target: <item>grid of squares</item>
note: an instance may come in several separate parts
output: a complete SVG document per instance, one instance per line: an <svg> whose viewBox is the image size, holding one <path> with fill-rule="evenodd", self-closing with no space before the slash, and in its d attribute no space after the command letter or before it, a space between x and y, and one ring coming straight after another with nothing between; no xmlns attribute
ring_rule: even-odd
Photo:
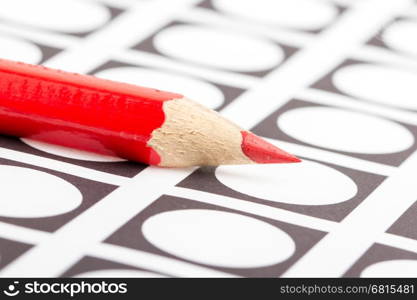
<svg viewBox="0 0 417 300"><path fill-rule="evenodd" d="M224 1L204 1L180 0L171 2L91 0L87 1L65 1L65 5L86 5L85 9L94 12L92 22L79 24L77 28L62 27L59 31L51 24L36 26L18 19L7 8L1 17L0 39L5 28L9 33L4 39L19 43L29 62L61 68L71 65L71 70L122 80L126 69L133 74L169 74L185 85L189 79L202 86L201 90L219 97L213 108L305 159L306 172L329 174L326 180L347 192L341 196L331 188L323 187L313 200L314 205L305 202L306 194L280 194L274 192L273 184L293 186L297 170L287 169L288 178L279 177L262 191L245 189L245 177L235 181L230 174L246 174L252 172L242 167L223 167L215 169L161 170L110 158L100 158L15 138L1 137L1 167L42 173L45 177L59 178L81 193L81 204L52 216L12 217L3 212L0 218L1 256L0 276L71 276L105 270L140 276L360 276L367 266L386 260L416 260L417 244L415 232L404 231L412 223L414 187L399 184L400 179L412 175L415 164L415 124L402 121L415 113L414 109L401 103L399 108L344 92L328 83L336 71L350 64L376 64L368 61L369 55L382 48L375 57L385 66L387 60L402 64L413 61L412 54L399 42L385 37L384 44L375 42L383 31L394 25L401 31L402 22L411 18L403 15L414 5L412 1L370 1L313 1L312 7L327 22L272 24L270 19L254 20ZM385 117L384 121L406 130L404 137L411 141L401 149L388 149L386 153L361 153L314 145L286 134L276 121L278 116L302 108L331 108L349 111L346 107L338 106L340 95L357 108L373 115L379 115L378 106L382 107L398 118ZM178 39L178 35L208 37L230 31L237 33L237 28L249 29L247 34L235 42L253 46L263 58L247 65L247 53L230 60L230 52L219 58L223 65L205 65L200 62L212 62L212 53L200 51L192 61L185 61L175 50L183 48L170 44ZM313 266L322 262L335 247L336 236L345 234L347 242L355 248L355 237L366 245L355 250L345 250L333 255L336 266L324 265L320 270ZM376 220L372 230L354 233L368 222L379 194L382 209L394 206L395 199L387 199L394 191L402 203L385 215L376 213L375 218L386 218L384 222ZM78 253L66 257L55 252L68 246L80 237ZM164 231L171 220L178 220L180 236L176 239ZM236 238L230 242L212 221L234 225L227 232ZM63 262L40 269L40 265L52 252ZM236 245L257 251L234 256L230 252ZM245 239L234 229L247 225L249 238ZM195 256L195 248L205 244L205 258ZM274 248L273 242L263 246L262 234L284 247ZM321 98L307 99L322 89L330 101ZM311 182L306 178L298 184L311 192ZM364 16L373 16L374 24L360 23ZM145 28L132 30L132 25L140 19ZM300 12L288 5L283 8L299 17ZM320 44L334 47L323 56ZM193 237L200 243L186 243L191 249L180 245ZM39 1L39 5L55 8L49 1ZM202 216L207 218L195 226L193 222ZM22 205L28 205L31 199L20 198ZM305 92L311 92L309 97L294 97ZM99 49L100 53L91 60L91 54ZM361 35L349 28L360 27ZM407 70L409 76L416 76L415 71ZM404 250L409 255L394 255ZM125 38L117 34L129 31ZM319 66L311 73L309 67ZM155 176L164 176L163 180L157 180ZM228 255L228 262L221 261Z"/></svg>

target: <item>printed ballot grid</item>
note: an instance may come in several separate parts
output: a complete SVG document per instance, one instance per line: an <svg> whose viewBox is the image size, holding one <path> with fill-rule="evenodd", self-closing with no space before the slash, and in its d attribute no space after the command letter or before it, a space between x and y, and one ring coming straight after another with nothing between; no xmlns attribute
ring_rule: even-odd
<svg viewBox="0 0 417 300"><path fill-rule="evenodd" d="M0 57L121 81L182 93L219 112L239 124L303 159L300 164L230 166L178 169L163 169L50 145L32 140L1 136L0 141L0 277L59 276L196 277L266 277L417 276L417 184L417 145L417 0L253 0L237 1L215 0L60 0L9 0L0 2Z"/></svg>

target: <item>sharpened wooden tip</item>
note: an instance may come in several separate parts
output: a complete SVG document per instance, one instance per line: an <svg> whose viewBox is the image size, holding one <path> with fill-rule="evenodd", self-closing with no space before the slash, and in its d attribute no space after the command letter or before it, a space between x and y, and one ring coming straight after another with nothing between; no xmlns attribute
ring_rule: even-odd
<svg viewBox="0 0 417 300"><path fill-rule="evenodd" d="M161 160L158 166L167 167L212 166L236 164L277 163L286 163L299 162L300 160L249 132L243 130L235 124L227 120L216 112L201 105L196 102L186 98L181 98L164 102L163 107L165 115L165 121L163 125L152 133L152 137L148 143L149 147L156 151Z"/></svg>

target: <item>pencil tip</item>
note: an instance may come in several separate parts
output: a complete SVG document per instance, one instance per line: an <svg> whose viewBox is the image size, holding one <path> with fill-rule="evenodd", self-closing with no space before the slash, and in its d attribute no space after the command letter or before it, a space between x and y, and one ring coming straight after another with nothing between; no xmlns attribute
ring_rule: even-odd
<svg viewBox="0 0 417 300"><path fill-rule="evenodd" d="M301 160L294 156L284 151L264 140L252 133L247 131L241 131L242 136L243 138L241 147L245 155L253 161L257 163L292 163L301 162Z"/></svg>

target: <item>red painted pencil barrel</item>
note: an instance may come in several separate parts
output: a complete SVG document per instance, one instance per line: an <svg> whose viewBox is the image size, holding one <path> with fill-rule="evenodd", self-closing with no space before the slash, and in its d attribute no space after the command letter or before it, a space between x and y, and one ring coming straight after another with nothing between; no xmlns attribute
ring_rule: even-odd
<svg viewBox="0 0 417 300"><path fill-rule="evenodd" d="M155 164L159 164L159 157L157 153L146 145L151 136L152 131L160 127L164 121L164 114L162 109L163 101L174 99L183 97L181 95L109 81L92 77L48 69L43 67L24 64L0 59L0 133L35 139L60 145L103 154L119 156L128 159Z"/></svg>

